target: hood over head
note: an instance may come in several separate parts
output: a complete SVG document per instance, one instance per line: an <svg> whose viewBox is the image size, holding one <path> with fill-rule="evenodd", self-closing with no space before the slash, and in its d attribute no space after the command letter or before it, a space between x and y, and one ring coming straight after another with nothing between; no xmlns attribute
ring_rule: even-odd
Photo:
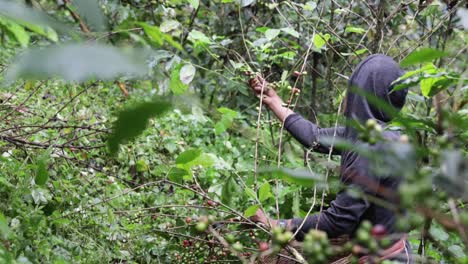
<svg viewBox="0 0 468 264"><path fill-rule="evenodd" d="M393 59L385 55L380 54L376 54L368 57L361 62L356 68L350 78L346 101L346 106L344 114L347 118L361 123L365 122L369 119L374 119L380 123L386 123L390 121L392 117L378 106L371 104L365 96L356 94L352 89L357 89L364 94L368 94L377 97L395 108L399 110L403 107L407 93L407 89L397 91L390 93L393 88L392 82L393 82L405 73Z"/></svg>

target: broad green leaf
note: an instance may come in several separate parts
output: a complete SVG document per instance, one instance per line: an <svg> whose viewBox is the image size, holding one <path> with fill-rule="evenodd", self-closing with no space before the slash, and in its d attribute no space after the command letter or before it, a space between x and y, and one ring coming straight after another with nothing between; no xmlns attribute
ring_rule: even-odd
<svg viewBox="0 0 468 264"><path fill-rule="evenodd" d="M97 78L101 80L109 80L126 75L130 77L140 76L147 72L145 63L139 58L141 54L136 52L132 53L124 53L123 51L113 47L94 44L73 44L64 46L50 46L46 48L28 50L17 58L12 66L8 70L6 77L7 81L12 81L19 78L34 79L42 79L59 77L67 81L72 81L81 82Z"/></svg>
<svg viewBox="0 0 468 264"><path fill-rule="evenodd" d="M412 86L417 84L421 79L424 73L425 74L433 74L438 72L438 69L432 64L428 64L423 67L419 69L411 71L406 72L405 74L393 82L392 85L396 84L392 91L392 92L400 90L405 89Z"/></svg>
<svg viewBox="0 0 468 264"><path fill-rule="evenodd" d="M169 87L174 94L179 95L185 93L188 89L188 85L184 84L181 80L182 79L181 74L181 70L183 66L182 64L179 64L172 69L170 78Z"/></svg>
<svg viewBox="0 0 468 264"><path fill-rule="evenodd" d="M267 31L266 29L265 35L267 39L271 41L272 40L277 37L280 33L280 30L278 29L268 29Z"/></svg>
<svg viewBox="0 0 468 264"><path fill-rule="evenodd" d="M416 64L427 63L439 58L444 57L448 55L448 53L434 49L430 48L423 48L421 49L413 52L400 62L400 65L403 67L410 66Z"/></svg>
<svg viewBox="0 0 468 264"><path fill-rule="evenodd" d="M104 31L106 28L106 23L104 15L101 9L101 5L100 5L99 1L93 0L80 0L76 1L73 1L73 5L75 5L80 16L85 20L86 24L90 26L94 31Z"/></svg>
<svg viewBox="0 0 468 264"><path fill-rule="evenodd" d="M466 252L461 246L457 245L452 245L448 247L448 250L458 258L461 259L466 258L467 256L465 252Z"/></svg>
<svg viewBox="0 0 468 264"><path fill-rule="evenodd" d="M184 182L183 181L183 177L190 174L189 173L187 170L181 168L175 167L171 168L167 174L168 179L175 182L180 183Z"/></svg>
<svg viewBox="0 0 468 264"><path fill-rule="evenodd" d="M196 71L195 67L191 64L185 64L180 70L180 80L183 84L187 85L191 83L195 75Z"/></svg>
<svg viewBox="0 0 468 264"><path fill-rule="evenodd" d="M323 36L320 34L315 34L313 40L314 46L318 49L320 50L327 42L330 39L330 35L328 34L323 35Z"/></svg>
<svg viewBox="0 0 468 264"><path fill-rule="evenodd" d="M199 0L187 0L194 9L198 9L199 5Z"/></svg>
<svg viewBox="0 0 468 264"><path fill-rule="evenodd" d="M439 241L444 241L448 239L449 237L449 235L441 228L437 226L433 225L430 226L429 232L433 237Z"/></svg>
<svg viewBox="0 0 468 264"><path fill-rule="evenodd" d="M172 38L172 36L162 32L161 31L159 27L155 26L147 25L149 24L142 22L136 23L141 26L143 29L145 33L156 45L161 46L166 42L175 48L179 50L184 52L184 50L182 46Z"/></svg>
<svg viewBox="0 0 468 264"><path fill-rule="evenodd" d="M347 26L345 30L345 32L354 33L362 34L366 32L366 30L362 28L358 27L351 26Z"/></svg>
<svg viewBox="0 0 468 264"><path fill-rule="evenodd" d="M181 153L176 159L176 164L186 164L194 160L200 156L202 152L200 149L191 149Z"/></svg>
<svg viewBox="0 0 468 264"><path fill-rule="evenodd" d="M198 42L206 44L210 44L211 42L211 40L203 33L197 30L192 30L189 34L188 39L193 42L195 43Z"/></svg>
<svg viewBox="0 0 468 264"><path fill-rule="evenodd" d="M134 139L146 129L150 118L162 115L164 113L170 108L171 104L162 100L157 99L150 102L145 102L137 104L119 112L117 116L117 119L114 123L112 132L107 141L108 147L111 154L115 154L118 150L119 145Z"/></svg>
<svg viewBox="0 0 468 264"><path fill-rule="evenodd" d="M300 35L297 31L292 28L288 27L284 28L281 28L281 32L282 31L294 37L299 38L300 36Z"/></svg>
<svg viewBox="0 0 468 264"><path fill-rule="evenodd" d="M157 45L161 46L164 44L164 40L162 36L163 33L161 32L159 28L155 26L151 26L145 23L141 22L137 24L141 26L142 26L143 29L146 35L152 39Z"/></svg>
<svg viewBox="0 0 468 264"><path fill-rule="evenodd" d="M186 167L190 168L196 166L201 166L205 168L212 167L217 159L216 158L213 154L207 153L203 153L193 160L185 164L185 168Z"/></svg>
<svg viewBox="0 0 468 264"><path fill-rule="evenodd" d="M164 20L161 24L159 28L161 32L166 33L177 29L180 28L181 25L180 24L177 20L169 19L168 20Z"/></svg>
<svg viewBox="0 0 468 264"><path fill-rule="evenodd" d="M286 51L288 52L284 52L274 56L274 58L281 58L285 59L292 60L295 58L296 54L295 52L291 51Z"/></svg>
<svg viewBox="0 0 468 264"><path fill-rule="evenodd" d="M267 182L265 182L259 189L259 201L262 202L266 200L271 197L274 197L272 193L271 192L271 187L269 183Z"/></svg>
<svg viewBox="0 0 468 264"><path fill-rule="evenodd" d="M235 111L228 108L223 107L218 109L218 112L222 113L222 117L221 118L215 125L215 134L218 135L224 132L231 127L232 123L237 116L239 114Z"/></svg>
<svg viewBox="0 0 468 264"><path fill-rule="evenodd" d="M255 191L250 188L246 187L245 190L245 194L246 192L247 196L255 200L257 199L257 195L256 195Z"/></svg>
<svg viewBox="0 0 468 264"><path fill-rule="evenodd" d="M57 32L50 27L45 27L38 25L32 24L27 22L19 21L18 23L24 27L28 29L33 32L43 36L55 42L59 41L58 40L58 37Z"/></svg>
<svg viewBox="0 0 468 264"><path fill-rule="evenodd" d="M49 178L48 163L48 155L44 154L39 157L36 164L36 173L35 182L36 184L41 186L45 185L47 181Z"/></svg>
<svg viewBox="0 0 468 264"><path fill-rule="evenodd" d="M257 211L260 207L259 205L253 205L249 207L244 211L244 217L250 217L255 215Z"/></svg>
<svg viewBox="0 0 468 264"><path fill-rule="evenodd" d="M26 47L28 46L30 37L23 27L16 23L11 20L0 17L0 25L3 25L3 29L4 28L19 42L22 47Z"/></svg>

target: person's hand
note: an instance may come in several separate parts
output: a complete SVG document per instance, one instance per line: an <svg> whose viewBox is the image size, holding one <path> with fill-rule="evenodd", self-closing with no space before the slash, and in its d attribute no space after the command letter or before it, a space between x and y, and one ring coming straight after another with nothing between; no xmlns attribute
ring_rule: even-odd
<svg viewBox="0 0 468 264"><path fill-rule="evenodd" d="M268 219L268 218L264 212L260 209L259 208L256 212L256 214L250 218L253 222L260 223L266 226L273 225L271 226L275 226L276 221L272 219Z"/></svg>
<svg viewBox="0 0 468 264"><path fill-rule="evenodd" d="M254 91L257 96L261 96L262 94L262 88L263 90L263 102L271 108L273 105L277 106L281 106L283 102L276 92L272 87L271 89L271 84L269 83L260 76L257 75L257 76L249 80L249 85Z"/></svg>

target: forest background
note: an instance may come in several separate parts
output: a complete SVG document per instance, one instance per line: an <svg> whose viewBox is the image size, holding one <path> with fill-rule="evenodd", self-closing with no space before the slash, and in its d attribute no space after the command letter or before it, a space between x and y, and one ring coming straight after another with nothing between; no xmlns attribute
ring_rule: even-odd
<svg viewBox="0 0 468 264"><path fill-rule="evenodd" d="M406 143L385 158L392 169L398 168L404 178L399 195L407 213L399 216L399 229L408 233L416 257L429 263L467 263L468 185L467 138L468 120L467 51L468 5L466 1L408 0L403 1L339 0L312 1L198 0L110 0L2 1L0 5L0 70L2 74L0 96L0 258L1 263L216 263L256 263L266 255L277 254L285 244L285 234L252 227L248 217L261 207L272 217L288 218L302 216L325 209L339 189L339 159L306 151L288 135L248 88L246 71L260 74L273 83L291 108L323 127L345 124L340 115L349 77L356 64L370 54L383 53L393 57L407 72L398 88L410 88L406 106L388 128L403 130ZM304 257L311 263L325 263L329 255L346 252L359 240L337 248L322 240L318 251L313 249L318 239L310 238ZM362 139L371 143L379 141L380 127L371 125L360 129ZM302 256L291 254L299 262Z"/></svg>

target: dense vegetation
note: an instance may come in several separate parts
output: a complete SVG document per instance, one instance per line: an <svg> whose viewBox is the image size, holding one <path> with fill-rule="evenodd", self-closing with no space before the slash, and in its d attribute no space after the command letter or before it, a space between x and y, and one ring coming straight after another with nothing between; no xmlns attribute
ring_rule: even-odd
<svg viewBox="0 0 468 264"><path fill-rule="evenodd" d="M311 263L326 263L329 256L349 253L355 244L378 250L384 242L369 234L371 227L364 223L357 239L340 246L332 246L322 232L312 232L306 238L303 257L287 245L290 234L257 226L248 219L261 207L272 217L291 218L318 212L326 207L340 188L337 158L309 152L288 135L248 88L246 70L260 74L273 83L291 108L324 127L345 123L340 114L349 76L357 63L369 54L384 53L396 59L407 72L397 89L410 87L407 104L388 129L401 129L405 135L392 153L385 153L384 157L392 170L398 170L404 178L399 195L406 212L398 216L400 232L408 232L416 259L429 263L467 263L468 227L468 163L467 159L468 121L467 51L468 5L465 1L449 0L354 1L174 0L141 1L137 0L11 1L0 0L1 55L0 128L0 263L193 263L258 262L266 256L290 252L290 258ZM369 124L360 129L362 139L372 144L380 139L381 127Z"/></svg>

